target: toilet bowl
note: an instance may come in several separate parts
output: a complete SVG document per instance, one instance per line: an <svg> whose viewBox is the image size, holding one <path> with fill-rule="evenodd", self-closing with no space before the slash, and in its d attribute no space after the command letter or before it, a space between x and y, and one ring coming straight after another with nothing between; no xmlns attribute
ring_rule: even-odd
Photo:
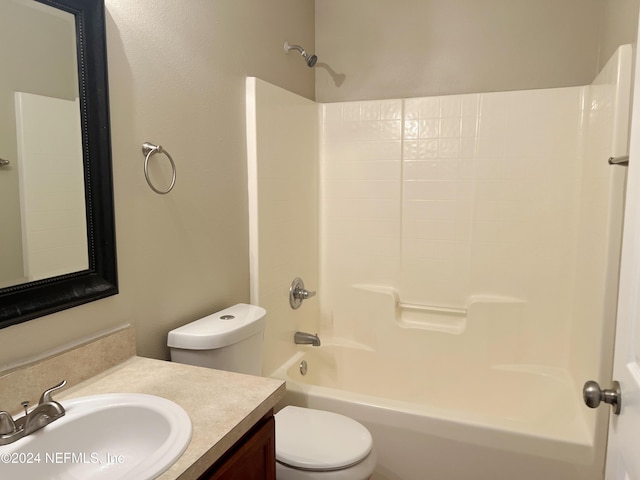
<svg viewBox="0 0 640 480"><path fill-rule="evenodd" d="M365 427L351 418L331 412L291 406L287 406L275 414L276 428L276 476L278 480L366 480L370 478L375 468L377 458L371 435ZM263 308L246 304L238 304L226 309L170 331L168 335L168 343L172 361L182 363L250 374L259 375L261 370L261 356L266 312Z"/></svg>
<svg viewBox="0 0 640 480"><path fill-rule="evenodd" d="M276 474L278 480L313 480L317 479L334 480L365 480L369 479L376 465L376 456L371 435L365 427L351 418L336 413L294 406L286 406L276 414Z"/></svg>

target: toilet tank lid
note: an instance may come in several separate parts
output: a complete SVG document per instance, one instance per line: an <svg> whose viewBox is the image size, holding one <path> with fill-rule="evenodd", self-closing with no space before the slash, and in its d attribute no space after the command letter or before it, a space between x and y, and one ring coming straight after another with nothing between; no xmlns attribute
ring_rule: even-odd
<svg viewBox="0 0 640 480"><path fill-rule="evenodd" d="M266 310L258 306L246 304L238 304L190 323L169 332L167 343L168 347L195 350L204 350L220 348L239 342L264 330Z"/></svg>

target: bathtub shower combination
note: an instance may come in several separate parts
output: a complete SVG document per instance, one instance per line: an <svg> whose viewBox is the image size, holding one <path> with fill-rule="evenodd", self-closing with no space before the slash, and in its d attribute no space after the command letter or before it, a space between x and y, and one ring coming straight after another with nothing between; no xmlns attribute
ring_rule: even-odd
<svg viewBox="0 0 640 480"><path fill-rule="evenodd" d="M263 373L287 380L287 403L343 413L369 428L379 457L374 479L401 480L445 479L602 480L608 411L587 409L580 397L583 383L592 379L607 384L610 378L624 192L625 167L607 164L607 158L627 155L631 59L631 46L621 46L591 86L377 101L318 104L254 78L247 79L247 118L251 267L251 302L267 309ZM318 295L295 310L289 307L288 288L296 276ZM319 332L321 346L294 345L293 334L297 331Z"/></svg>

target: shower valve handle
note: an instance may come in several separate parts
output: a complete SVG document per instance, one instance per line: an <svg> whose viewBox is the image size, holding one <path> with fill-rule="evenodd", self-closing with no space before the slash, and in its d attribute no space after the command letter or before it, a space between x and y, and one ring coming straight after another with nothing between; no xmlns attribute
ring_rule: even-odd
<svg viewBox="0 0 640 480"><path fill-rule="evenodd" d="M316 295L316 291L309 291L305 289L294 290L294 297L302 300L307 299Z"/></svg>
<svg viewBox="0 0 640 480"><path fill-rule="evenodd" d="M290 287L289 294L289 299L290 305L292 309L296 309L300 307L303 300L307 299L316 295L316 291L309 291L305 289L304 283L302 279L297 276L292 282Z"/></svg>
<svg viewBox="0 0 640 480"><path fill-rule="evenodd" d="M597 408L602 401L612 406L614 415L619 415L621 408L621 391L619 382L615 381L612 382L612 388L602 390L597 382L593 381L588 381L584 384L583 391L583 398L586 405L591 408Z"/></svg>

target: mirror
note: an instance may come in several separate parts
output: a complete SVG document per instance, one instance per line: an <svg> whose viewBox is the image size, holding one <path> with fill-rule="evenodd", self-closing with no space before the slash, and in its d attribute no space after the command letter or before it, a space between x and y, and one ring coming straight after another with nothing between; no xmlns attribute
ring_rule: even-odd
<svg viewBox="0 0 640 480"><path fill-rule="evenodd" d="M102 0L0 0L0 104L0 160L0 192L0 328L8 326L117 293L117 283L108 103L104 6Z"/></svg>

